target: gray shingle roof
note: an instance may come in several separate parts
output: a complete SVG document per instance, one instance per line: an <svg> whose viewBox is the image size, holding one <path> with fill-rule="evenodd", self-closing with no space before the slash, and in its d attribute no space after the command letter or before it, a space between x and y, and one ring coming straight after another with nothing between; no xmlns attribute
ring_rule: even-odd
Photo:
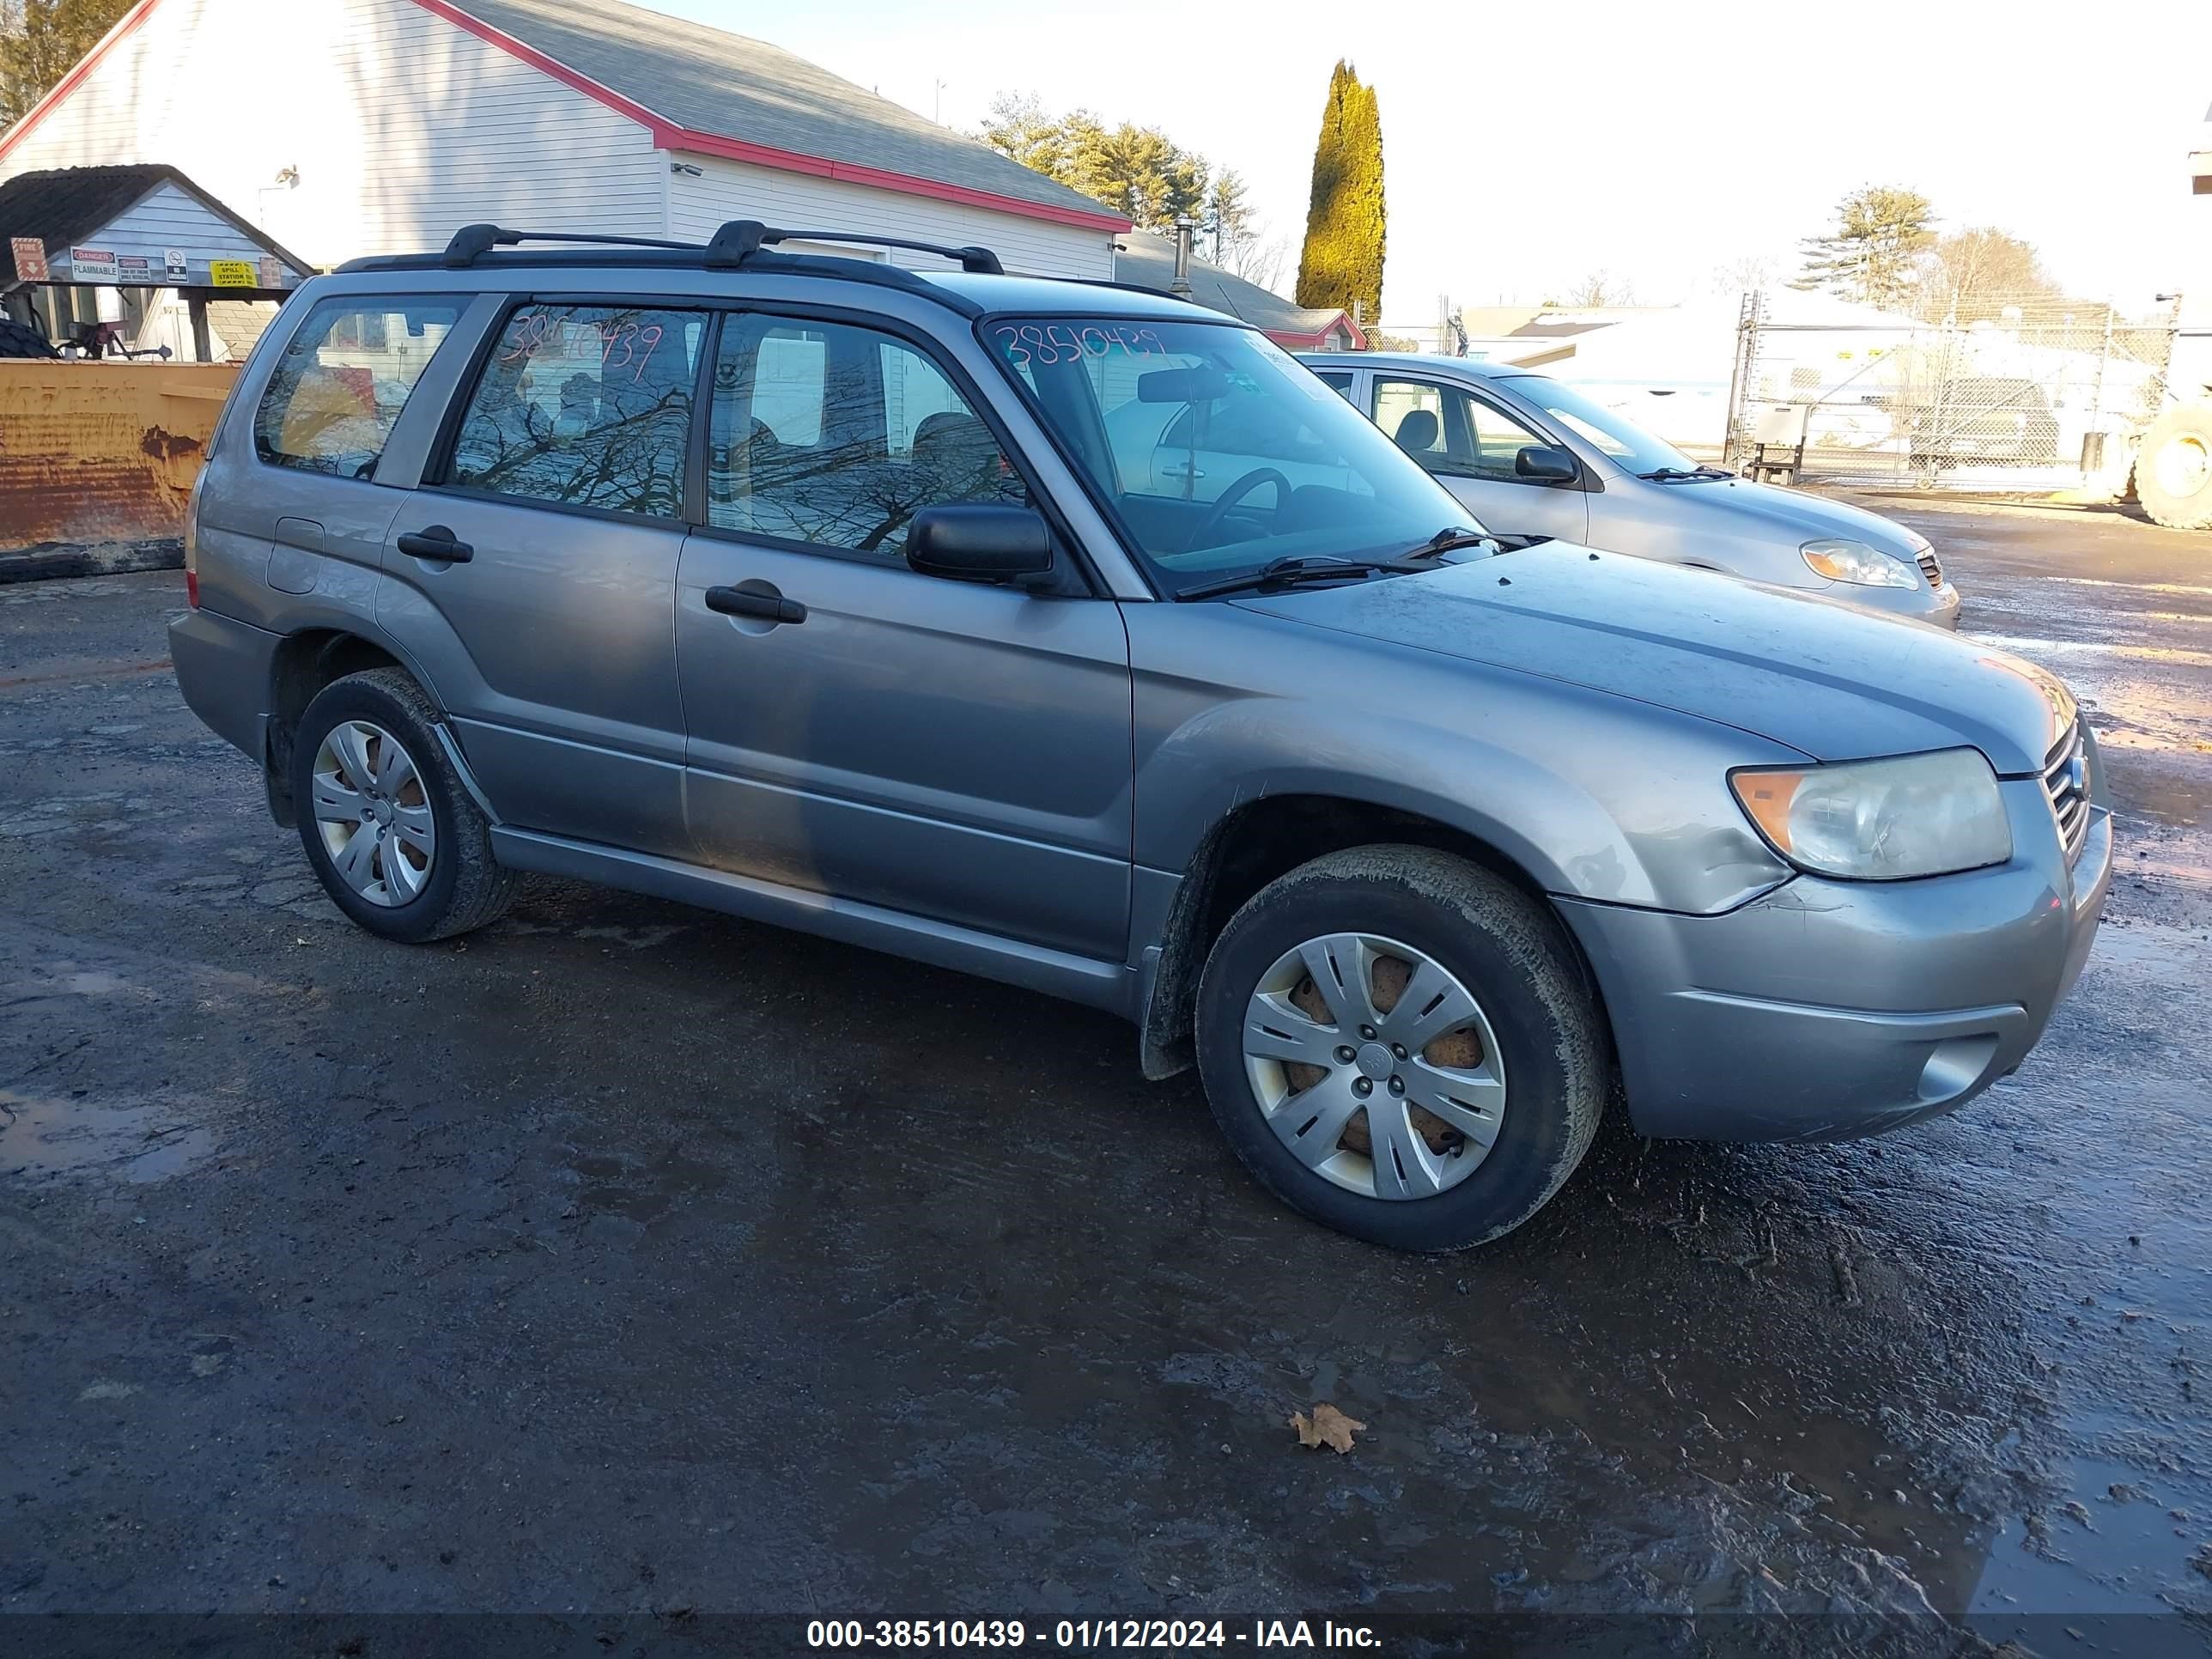
<svg viewBox="0 0 2212 1659"><path fill-rule="evenodd" d="M252 246L283 260L303 276L313 274L316 267L282 246L204 191L176 167L162 164L118 164L28 172L0 182L0 245L16 236L41 240L51 253L82 242L166 183L173 185L230 225ZM0 264L0 285L13 275L13 267Z"/></svg>
<svg viewBox="0 0 2212 1659"><path fill-rule="evenodd" d="M1318 337L1345 314L1340 310L1301 307L1270 290L1194 257L1189 268L1192 301L1238 318L1264 331ZM1133 230L1117 240L1115 279L1164 293L1171 292L1175 245L1162 235Z"/></svg>
<svg viewBox="0 0 2212 1659"><path fill-rule="evenodd" d="M941 127L775 46L612 0L456 0L466 13L679 127L807 156L881 170L1065 210L1109 216L1111 210L960 134Z"/></svg>
<svg viewBox="0 0 2212 1659"><path fill-rule="evenodd" d="M20 174L0 184L0 238L33 237L59 249L88 240L91 234L137 204L162 183L173 178L191 188L173 169L156 165L119 165L41 171Z"/></svg>

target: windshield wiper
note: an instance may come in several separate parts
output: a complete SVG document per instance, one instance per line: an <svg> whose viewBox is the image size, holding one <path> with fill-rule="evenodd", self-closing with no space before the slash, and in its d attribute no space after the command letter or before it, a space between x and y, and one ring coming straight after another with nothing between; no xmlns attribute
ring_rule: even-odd
<svg viewBox="0 0 2212 1659"><path fill-rule="evenodd" d="M1273 561L1258 569L1199 584L1178 591L1174 597L1178 601L1196 600L1242 591L1291 586L1302 582L1362 576L1380 573L1403 574L1419 572L1426 567L1401 560L1364 560L1315 559L1288 556Z"/></svg>
<svg viewBox="0 0 2212 1659"><path fill-rule="evenodd" d="M1463 526L1446 526L1427 541L1410 550L1401 556L1408 560L1435 556L1460 548L1495 543L1496 538L1488 532L1474 530Z"/></svg>
<svg viewBox="0 0 2212 1659"><path fill-rule="evenodd" d="M1666 466L1636 475L1641 479L1662 483L1709 479L1726 479L1736 476L1731 471L1709 465L1701 465L1692 471Z"/></svg>

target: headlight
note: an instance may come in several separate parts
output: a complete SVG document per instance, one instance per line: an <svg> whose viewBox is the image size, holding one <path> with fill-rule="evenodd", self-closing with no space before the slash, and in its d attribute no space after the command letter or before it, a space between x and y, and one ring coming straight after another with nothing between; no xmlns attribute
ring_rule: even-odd
<svg viewBox="0 0 2212 1659"><path fill-rule="evenodd" d="M1804 563L1815 573L1828 579L1855 585L1911 588L1919 586L1917 568L1864 544L1844 539L1825 539L1808 542L1800 549Z"/></svg>
<svg viewBox="0 0 2212 1659"><path fill-rule="evenodd" d="M1729 774L1730 786L1743 809L1765 839L1788 860L1805 870L1850 879L1887 880L1948 873L2003 863L2012 855L2009 830L1995 774L1986 759L1975 749L1957 749L1889 759L1791 769L1742 769Z"/></svg>

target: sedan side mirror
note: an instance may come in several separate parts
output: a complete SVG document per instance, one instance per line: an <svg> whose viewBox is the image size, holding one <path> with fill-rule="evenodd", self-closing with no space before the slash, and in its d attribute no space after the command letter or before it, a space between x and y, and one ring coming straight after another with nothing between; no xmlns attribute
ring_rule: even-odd
<svg viewBox="0 0 2212 1659"><path fill-rule="evenodd" d="M905 556L910 568L921 574L954 580L1033 586L1051 575L1053 559L1049 532L1042 518L1027 507L995 504L963 503L923 507L913 516L905 543Z"/></svg>
<svg viewBox="0 0 2212 1659"><path fill-rule="evenodd" d="M1563 447L1553 445L1530 445L1521 447L1516 455L1515 470L1516 477L1534 482L1553 483L1573 482L1579 475L1579 468L1572 454Z"/></svg>

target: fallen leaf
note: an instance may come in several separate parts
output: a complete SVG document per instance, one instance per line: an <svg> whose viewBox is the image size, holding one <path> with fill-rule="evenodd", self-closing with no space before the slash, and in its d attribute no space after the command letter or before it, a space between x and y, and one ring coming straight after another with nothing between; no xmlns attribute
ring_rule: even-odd
<svg viewBox="0 0 2212 1659"><path fill-rule="evenodd" d="M1316 1405L1310 1419L1304 1413L1292 1413L1288 1424L1296 1431L1301 1445L1308 1448L1331 1447L1340 1455L1351 1452L1354 1433L1366 1429L1365 1423L1349 1418L1333 1405L1326 1402Z"/></svg>

